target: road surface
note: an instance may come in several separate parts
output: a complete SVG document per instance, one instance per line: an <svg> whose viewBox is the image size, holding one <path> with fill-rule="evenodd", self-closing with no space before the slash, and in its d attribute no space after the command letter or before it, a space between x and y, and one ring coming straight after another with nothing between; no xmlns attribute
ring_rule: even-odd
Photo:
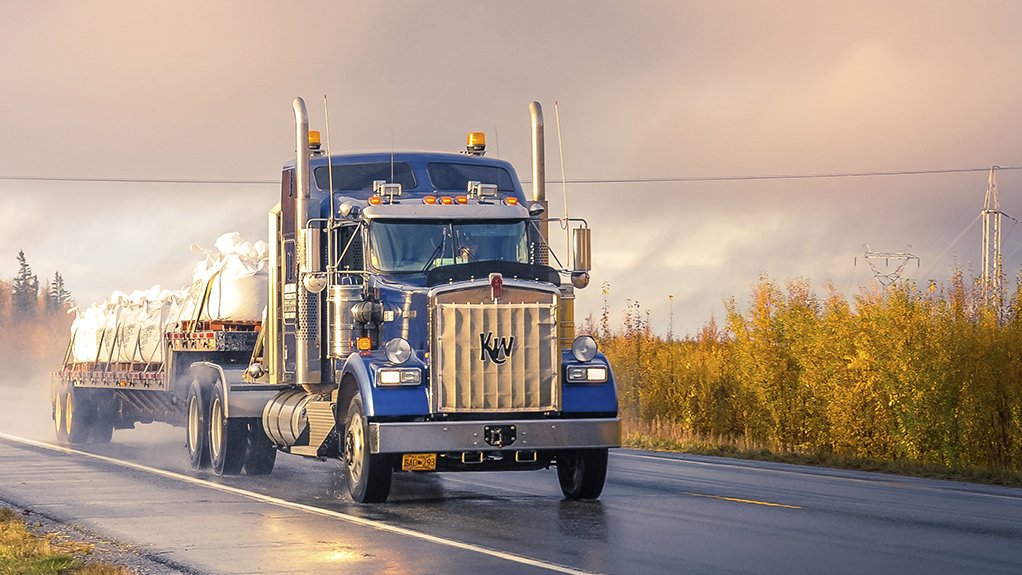
<svg viewBox="0 0 1022 575"><path fill-rule="evenodd" d="M1018 489L717 458L620 450L612 452L607 486L599 502L562 501L554 472L397 475L390 501L383 505L357 506L345 494L338 463L310 461L282 454L272 476L221 478L188 470L182 430L159 425L115 432L113 444L70 450L54 446L46 411L28 405L0 425L0 499L133 545L185 573L533 573L1012 573L1022 573L1022 490Z"/></svg>

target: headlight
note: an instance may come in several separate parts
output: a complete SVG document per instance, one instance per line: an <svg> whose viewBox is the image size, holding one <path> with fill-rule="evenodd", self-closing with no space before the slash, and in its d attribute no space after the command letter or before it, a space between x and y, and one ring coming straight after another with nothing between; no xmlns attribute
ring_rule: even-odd
<svg viewBox="0 0 1022 575"><path fill-rule="evenodd" d="M400 365L405 363L412 357L413 351L409 342L403 338L398 337L390 340L385 344L385 354L389 362L393 364Z"/></svg>
<svg viewBox="0 0 1022 575"><path fill-rule="evenodd" d="M608 368L603 365L582 365L580 366L569 366L567 369L567 380L571 383L602 383L608 381Z"/></svg>
<svg viewBox="0 0 1022 575"><path fill-rule="evenodd" d="M421 371L416 368L395 369L383 368L378 371L377 384L382 386L403 385L419 385L421 381Z"/></svg>
<svg viewBox="0 0 1022 575"><path fill-rule="evenodd" d="M590 336L586 335L577 337L572 344L572 353L576 360L580 362L588 362L595 358L598 349L595 339Z"/></svg>

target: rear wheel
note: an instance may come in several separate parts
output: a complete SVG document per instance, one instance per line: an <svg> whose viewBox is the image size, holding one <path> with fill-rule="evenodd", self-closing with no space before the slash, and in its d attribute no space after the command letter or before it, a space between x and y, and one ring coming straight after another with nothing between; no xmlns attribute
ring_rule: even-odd
<svg viewBox="0 0 1022 575"><path fill-rule="evenodd" d="M92 425L91 426L91 440L95 443L109 443L112 439L114 427L115 411L114 397L110 394L94 395L93 400L94 408Z"/></svg>
<svg viewBox="0 0 1022 575"><path fill-rule="evenodd" d="M65 406L67 399L66 397L67 393L66 386L62 384L57 390L54 395L53 402L53 412L55 432L58 442L63 443L68 443L66 420L64 413Z"/></svg>
<svg viewBox="0 0 1022 575"><path fill-rule="evenodd" d="M64 395L64 426L68 443L74 445L84 443L89 440L91 423L94 418L94 406L82 390L70 386Z"/></svg>
<svg viewBox="0 0 1022 575"><path fill-rule="evenodd" d="M188 392L187 403L186 443L190 461L190 465L193 470L199 470L209 467L210 461L208 445L208 429L207 422L208 400L202 386L194 380Z"/></svg>
<svg viewBox="0 0 1022 575"><path fill-rule="evenodd" d="M241 418L229 419L226 413L226 403L222 384L218 382L214 387L210 403L209 420L209 447L210 463L216 475L235 475L240 474L245 462L248 436L247 421Z"/></svg>
<svg viewBox="0 0 1022 575"><path fill-rule="evenodd" d="M608 449L584 449L565 452L557 456L557 475L564 498L575 500L580 499L597 499L602 492L606 477L608 457Z"/></svg>
<svg viewBox="0 0 1022 575"><path fill-rule="evenodd" d="M377 503L386 501L391 487L392 471L390 459L385 454L370 454L368 442L368 423L364 417L361 397L357 393L352 399L348 410L343 449L343 453L347 474L347 485L353 500L360 503Z"/></svg>

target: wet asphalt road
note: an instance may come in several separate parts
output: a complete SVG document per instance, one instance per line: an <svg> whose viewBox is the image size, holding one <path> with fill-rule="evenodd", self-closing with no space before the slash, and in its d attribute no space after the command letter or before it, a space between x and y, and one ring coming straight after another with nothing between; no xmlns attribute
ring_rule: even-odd
<svg viewBox="0 0 1022 575"><path fill-rule="evenodd" d="M86 447L86 451L210 481L211 487L78 455L52 451L0 438L0 497L135 545L188 573L537 573L566 572L635 573L1022 573L1022 490L756 462L619 450L612 453L607 487L599 502L563 502L553 472L398 475L388 504L362 507L347 498L337 463L310 461L282 455L272 476L223 478L189 472L183 447L183 431L162 426L115 432L113 445ZM47 428L12 430L0 423L0 431L52 443ZM254 495L215 489L239 488Z"/></svg>

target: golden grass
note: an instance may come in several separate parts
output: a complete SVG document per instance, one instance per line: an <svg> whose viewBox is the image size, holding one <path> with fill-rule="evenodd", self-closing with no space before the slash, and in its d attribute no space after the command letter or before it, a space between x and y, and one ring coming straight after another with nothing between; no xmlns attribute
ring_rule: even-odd
<svg viewBox="0 0 1022 575"><path fill-rule="evenodd" d="M956 467L906 460L888 462L822 453L799 452L784 450L775 444L760 444L743 439L711 438L696 436L678 424L670 422L641 422L625 417L622 421L622 446L645 450L684 453L804 465L887 473L911 476L1017 487L1022 487L1022 473L1004 470L994 470L976 467Z"/></svg>
<svg viewBox="0 0 1022 575"><path fill-rule="evenodd" d="M102 563L86 562L79 558L89 555L94 549L91 545L69 540L56 534L37 535L30 530L22 518L10 508L0 508L0 575L131 575L132 572L122 567Z"/></svg>

